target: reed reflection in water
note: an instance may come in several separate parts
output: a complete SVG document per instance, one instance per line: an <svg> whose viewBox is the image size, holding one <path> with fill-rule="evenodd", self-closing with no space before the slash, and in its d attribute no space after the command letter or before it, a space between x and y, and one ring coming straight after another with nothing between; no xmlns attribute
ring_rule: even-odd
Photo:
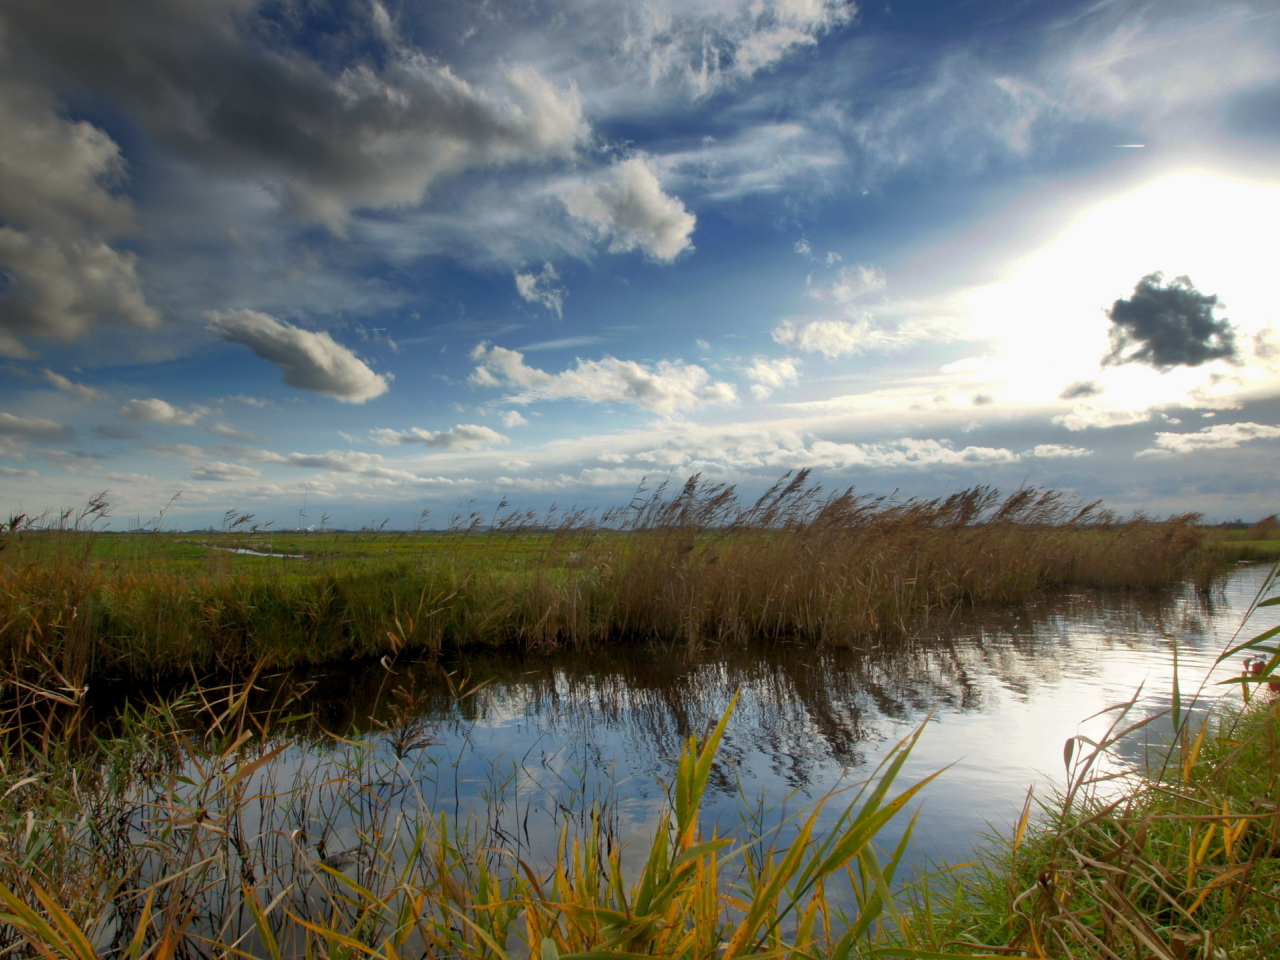
<svg viewBox="0 0 1280 960"><path fill-rule="evenodd" d="M641 832L654 820L683 739L719 717L736 689L743 694L716 767L706 815L731 830L742 812L738 791L778 806L773 818L858 777L927 715L932 718L906 773L918 777L952 765L924 799L914 856L962 859L986 824L1006 822L1015 815L1029 783L1061 780L1063 742L1076 733L1100 733L1108 719L1084 719L1144 688L1144 710L1156 712L1171 703L1175 645L1184 695L1198 685L1230 638L1266 570L1242 566L1210 601L1189 590L1159 594L1082 593L1041 598L1033 604L965 615L908 640L858 648L781 643L731 648L606 647L527 658L470 655L442 664L369 664L307 676L313 728L288 731L310 747L282 756L280 763L300 770L334 750L315 734L345 730L385 746L395 709L412 689L415 711L436 742L421 753L430 799L455 814L488 816L495 839L518 839L535 857L554 855L555 823L604 801L618 811L623 828ZM1216 679L1236 674L1239 665L1223 664ZM455 686L476 692L459 700Z"/></svg>

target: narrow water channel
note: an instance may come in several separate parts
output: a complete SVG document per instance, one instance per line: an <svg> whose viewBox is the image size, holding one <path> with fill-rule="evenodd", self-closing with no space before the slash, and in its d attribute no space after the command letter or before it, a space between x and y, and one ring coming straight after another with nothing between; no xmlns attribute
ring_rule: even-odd
<svg viewBox="0 0 1280 960"><path fill-rule="evenodd" d="M867 776L893 745L923 722L927 727L904 772L907 781L949 768L924 794L911 861L962 860L989 824L1001 829L1015 817L1030 783L1044 794L1063 779L1063 743L1074 734L1100 735L1109 718L1085 719L1142 691L1134 718L1165 709L1173 701L1175 649L1182 696L1187 699L1208 679L1202 702L1233 694L1212 682L1240 673L1240 656L1214 669L1214 660L1229 644L1267 569L1243 566L1208 600L1188 588L1159 595L1087 592L1045 597L1025 607L960 614L907 639L861 648L778 643L745 648L607 648L528 658L471 654L440 666L406 663L325 670L309 678L315 684L302 700L313 720L291 731L299 745L282 754L265 777L276 785L323 775L364 743L389 756L399 729L402 764L415 765L413 802L480 820L494 843L515 843L526 857L553 859L558 827L600 801L612 808L624 841L653 823L682 740L722 714L735 691L742 691L704 815L725 830L742 830L743 809L754 804L765 824ZM339 846L353 829L350 804L307 813ZM1243 637L1280 622L1275 607L1250 620ZM357 746L314 735L318 730L347 731ZM1135 741L1126 751L1135 760L1145 748ZM827 806L831 818L842 808L838 799Z"/></svg>

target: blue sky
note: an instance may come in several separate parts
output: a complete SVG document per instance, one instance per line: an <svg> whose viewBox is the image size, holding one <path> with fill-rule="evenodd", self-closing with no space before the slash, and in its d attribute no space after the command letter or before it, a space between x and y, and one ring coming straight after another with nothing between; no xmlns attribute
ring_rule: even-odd
<svg viewBox="0 0 1280 960"><path fill-rule="evenodd" d="M293 526L305 497L309 523L406 526L467 504L625 503L638 482L699 473L754 493L786 471L809 466L826 486L935 497L975 484L1054 486L1119 508L1253 518L1273 511L1280 432L1280 314L1272 292L1280 219L1280 15L1271 3L1133 2L846 3L841 0L665 0L439 3L380 0L4 0L0 17L0 491L9 512L61 507L109 490L117 528L151 519L173 498L170 523L204 526L233 508Z"/></svg>

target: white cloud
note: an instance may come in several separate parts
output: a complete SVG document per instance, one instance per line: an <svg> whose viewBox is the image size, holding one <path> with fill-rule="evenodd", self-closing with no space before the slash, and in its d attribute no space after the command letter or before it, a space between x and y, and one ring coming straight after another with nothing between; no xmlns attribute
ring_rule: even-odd
<svg viewBox="0 0 1280 960"><path fill-rule="evenodd" d="M0 466L0 476L3 476L16 479L32 479L39 478L40 474L33 470L14 468L6 466Z"/></svg>
<svg viewBox="0 0 1280 960"><path fill-rule="evenodd" d="M888 320L873 318L858 302L884 290L887 283L886 273L879 267L860 263L840 268L816 283L812 276L806 279L806 295L831 306L831 311L817 316L801 316L784 319L771 331L775 342L809 352L821 353L831 358L867 350L892 349L922 341L951 341L962 335L963 329L955 319L926 305L908 303L890 304L877 312L891 314ZM839 256L828 255L827 263L833 265L839 261Z"/></svg>
<svg viewBox="0 0 1280 960"><path fill-rule="evenodd" d="M475 451L485 449L494 445L508 443L510 439L487 426L471 424L460 424L451 429L433 432L420 428L399 431L388 429L376 429L371 432L376 441L385 445L406 444L421 444L442 450Z"/></svg>
<svg viewBox="0 0 1280 960"><path fill-rule="evenodd" d="M780 344L809 352L818 352L832 358L859 351L867 347L883 342L883 332L874 328L869 318L864 317L856 321L834 318L810 320L785 319L772 332L773 339Z"/></svg>
<svg viewBox="0 0 1280 960"><path fill-rule="evenodd" d="M107 395L98 389L82 384L76 383L64 376L46 368L43 372L44 378L57 389L71 394L84 401L92 401L105 399Z"/></svg>
<svg viewBox="0 0 1280 960"><path fill-rule="evenodd" d="M1247 422L1230 424L1217 424L1192 433L1157 432L1155 446L1139 452L1138 457L1192 453L1199 450L1230 449L1252 440L1280 438L1280 426Z"/></svg>
<svg viewBox="0 0 1280 960"><path fill-rule="evenodd" d="M511 400L518 403L557 399L576 399L591 402L630 403L658 414L670 414L711 404L728 404L736 401L736 390L731 384L713 380L703 367L683 362L662 361L647 365L606 356L600 360L578 360L576 367L558 374L552 374L525 364L522 353L482 342L472 351L471 359L478 364L469 380L477 386L518 388Z"/></svg>
<svg viewBox="0 0 1280 960"><path fill-rule="evenodd" d="M950 441L907 437L894 440L866 443L828 441L786 430L766 430L748 432L674 436L657 448L631 454L627 459L661 466L715 472L730 470L785 470L806 467L837 470L856 469L870 470L981 466L1017 463L1025 456L1005 448L970 446L957 449Z"/></svg>
<svg viewBox="0 0 1280 960"><path fill-rule="evenodd" d="M747 366L742 369L743 374L754 383L750 389L756 398L762 400L770 396L774 390L797 380L800 375L801 360L795 358L785 357L776 359L756 358Z"/></svg>
<svg viewBox="0 0 1280 960"><path fill-rule="evenodd" d="M511 410L503 413L500 419L505 427L510 428L529 424L529 421L519 411Z"/></svg>
<svg viewBox="0 0 1280 960"><path fill-rule="evenodd" d="M247 346L258 356L275 364L282 370L284 382L290 386L327 395L347 403L361 403L386 393L390 376L376 374L349 349L337 343L328 333L307 331L254 310L237 310L223 313L209 312L210 326L223 340Z"/></svg>
<svg viewBox="0 0 1280 960"><path fill-rule="evenodd" d="M1066 414L1055 416L1053 422L1071 431L1076 432L1092 428L1102 429L1129 425L1149 421L1157 412L1153 409L1131 409L1107 407L1090 404L1079 404Z"/></svg>
<svg viewBox="0 0 1280 960"><path fill-rule="evenodd" d="M48 419L24 416L17 416L7 413L0 412L0 436L4 436L23 439L36 439L48 441L68 440L74 438L74 432L71 428Z"/></svg>
<svg viewBox="0 0 1280 960"><path fill-rule="evenodd" d="M218 461L208 461L197 465L193 465L190 472L192 479L200 481L229 482L259 479L262 473L257 469L237 464Z"/></svg>
<svg viewBox="0 0 1280 960"><path fill-rule="evenodd" d="M514 275L517 291L524 300L541 305L558 317L562 317L563 305L566 293L563 288L555 286L555 281L560 279L551 262L546 262L541 273L536 274L532 272L524 273L517 271Z"/></svg>
<svg viewBox="0 0 1280 960"><path fill-rule="evenodd" d="M610 239L611 252L626 252L639 248L655 259L670 262L691 246L690 238L696 224L696 218L679 199L664 193L653 162L640 155L616 163L587 183L567 191L562 199L570 215L589 223L598 233Z"/></svg>
<svg viewBox="0 0 1280 960"><path fill-rule="evenodd" d="M175 406L159 398L143 399L130 399L119 411L117 415L123 418L153 423L181 426L189 426L197 422L200 418L209 413L207 408L196 405L187 410Z"/></svg>
<svg viewBox="0 0 1280 960"><path fill-rule="evenodd" d="M1076 458L1092 455L1093 451L1088 449L1069 445L1055 444L1040 444L1025 452L1024 456L1043 459L1066 458Z"/></svg>

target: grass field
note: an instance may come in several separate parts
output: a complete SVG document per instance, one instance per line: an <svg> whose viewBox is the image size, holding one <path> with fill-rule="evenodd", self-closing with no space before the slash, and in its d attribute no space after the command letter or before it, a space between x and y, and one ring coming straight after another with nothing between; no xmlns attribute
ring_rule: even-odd
<svg viewBox="0 0 1280 960"><path fill-rule="evenodd" d="M1079 504L1051 491L1022 489L1007 497L984 487L936 500L892 500L821 491L802 473L785 479L754 504L741 504L731 489L692 480L679 490L662 490L600 516L501 514L450 533L266 534L229 515L227 530L205 534L108 534L91 532L92 520L51 530L12 522L0 542L0 658L42 676L51 671L77 686L90 677L242 672L261 664L284 666L481 644L529 650L635 640L710 644L781 638L847 644L903 633L965 605L1019 602L1042 588L1090 586L1153 589L1193 578L1203 585L1223 563L1220 551L1207 550L1194 517L1120 519L1092 504Z"/></svg>

